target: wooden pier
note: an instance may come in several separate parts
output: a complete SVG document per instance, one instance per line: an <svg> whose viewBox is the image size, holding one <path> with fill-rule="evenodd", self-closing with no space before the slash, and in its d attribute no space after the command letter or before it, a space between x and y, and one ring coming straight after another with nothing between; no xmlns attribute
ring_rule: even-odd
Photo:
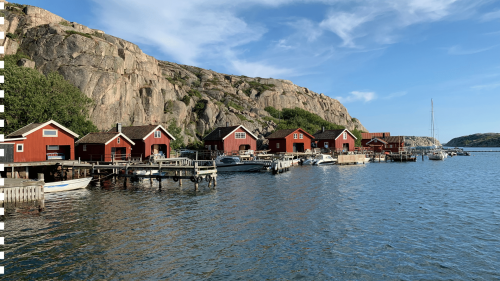
<svg viewBox="0 0 500 281"><path fill-rule="evenodd" d="M39 211L41 211L45 208L44 201L44 181L32 181L20 179L3 179L4 185L0 187L0 193L3 193L3 200L0 201L1 207L3 207L6 212L12 212L18 209L30 209L34 208Z"/></svg>

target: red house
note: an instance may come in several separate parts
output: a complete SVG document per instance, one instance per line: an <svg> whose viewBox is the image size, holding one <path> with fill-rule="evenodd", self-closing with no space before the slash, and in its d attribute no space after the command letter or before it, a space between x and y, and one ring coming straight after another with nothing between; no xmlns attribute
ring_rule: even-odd
<svg viewBox="0 0 500 281"><path fill-rule="evenodd" d="M405 140L404 136L388 136L390 137L380 138L374 138L366 144L370 146L374 147L374 151L377 152L389 151L392 152L400 152L400 148L404 148L404 144Z"/></svg>
<svg viewBox="0 0 500 281"><path fill-rule="evenodd" d="M170 158L170 142L175 139L162 125L152 125L136 126L122 127L119 122L118 125L107 132L121 132L135 143L132 147L132 157L137 157L146 158L154 154L162 154L169 158Z"/></svg>
<svg viewBox="0 0 500 281"><path fill-rule="evenodd" d="M265 138L269 140L269 148L271 153L286 152L304 152L311 149L311 142L314 137L302 129L298 128L296 129L288 129L278 130L274 132L270 135Z"/></svg>
<svg viewBox="0 0 500 281"><path fill-rule="evenodd" d="M75 151L74 149L75 139L78 135L55 121L51 120L44 123L32 123L8 135L4 141L4 162L28 162L43 161L53 159L75 160Z"/></svg>
<svg viewBox="0 0 500 281"><path fill-rule="evenodd" d="M326 130L322 130L317 132L314 137L317 141L317 148L326 148L330 149L334 151L354 151L355 145L355 140L357 139L350 131L346 129L334 130Z"/></svg>
<svg viewBox="0 0 500 281"><path fill-rule="evenodd" d="M207 150L218 150L222 151L226 154L232 154L242 150L256 150L257 144L257 137L242 125L237 126L233 126L219 127L214 130L204 138L204 144Z"/></svg>
<svg viewBox="0 0 500 281"><path fill-rule="evenodd" d="M131 152L132 146L136 144L122 133L114 132L99 132L97 133L90 133L85 136L76 142L77 147L76 148L77 154L80 159L86 161L98 161L111 162L114 160L128 160L131 156Z"/></svg>
<svg viewBox="0 0 500 281"><path fill-rule="evenodd" d="M367 143L376 137L380 139L382 139L390 136L390 132L382 132L378 133L361 133L362 137L361 146L364 147L368 147Z"/></svg>

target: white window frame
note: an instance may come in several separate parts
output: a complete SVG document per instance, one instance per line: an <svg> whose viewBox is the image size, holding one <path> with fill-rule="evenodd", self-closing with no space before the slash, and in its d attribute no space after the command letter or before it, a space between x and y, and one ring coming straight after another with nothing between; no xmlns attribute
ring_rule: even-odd
<svg viewBox="0 0 500 281"><path fill-rule="evenodd" d="M154 138L161 138L161 131L158 130L154 132Z"/></svg>
<svg viewBox="0 0 500 281"><path fill-rule="evenodd" d="M244 132L236 132L235 135L235 139L246 139L246 133Z"/></svg>
<svg viewBox="0 0 500 281"><path fill-rule="evenodd" d="M58 137L58 130L56 129L43 129L43 137ZM45 135L47 134L45 133L50 131L54 131L57 133L54 135Z"/></svg>
<svg viewBox="0 0 500 281"><path fill-rule="evenodd" d="M16 146L16 152L24 152L24 144L22 143L17 143ZM19 146L21 146L21 148L19 151Z"/></svg>
<svg viewBox="0 0 500 281"><path fill-rule="evenodd" d="M87 151L87 146L85 143L82 148L82 151Z"/></svg>
<svg viewBox="0 0 500 281"><path fill-rule="evenodd" d="M393 148L393 147L392 143L389 148Z"/></svg>
<svg viewBox="0 0 500 281"><path fill-rule="evenodd" d="M217 145L214 145L214 150L217 150Z"/></svg>
<svg viewBox="0 0 500 281"><path fill-rule="evenodd" d="M211 150L211 145L207 145L207 150Z"/></svg>
<svg viewBox="0 0 500 281"><path fill-rule="evenodd" d="M276 148L280 148L280 143L276 143Z"/></svg>
<svg viewBox="0 0 500 281"><path fill-rule="evenodd" d="M303 133L299 134L299 139L303 139L303 134L301 134Z"/></svg>
<svg viewBox="0 0 500 281"><path fill-rule="evenodd" d="M346 140L347 138L347 132L344 132L343 135L343 139Z"/></svg>
<svg viewBox="0 0 500 281"><path fill-rule="evenodd" d="M298 134L296 133L294 133L293 138L296 139L298 138Z"/></svg>
<svg viewBox="0 0 500 281"><path fill-rule="evenodd" d="M59 145L47 145L47 150L59 150Z"/></svg>
<svg viewBox="0 0 500 281"><path fill-rule="evenodd" d="M118 137L117 140L117 144L120 144L120 137Z"/></svg>

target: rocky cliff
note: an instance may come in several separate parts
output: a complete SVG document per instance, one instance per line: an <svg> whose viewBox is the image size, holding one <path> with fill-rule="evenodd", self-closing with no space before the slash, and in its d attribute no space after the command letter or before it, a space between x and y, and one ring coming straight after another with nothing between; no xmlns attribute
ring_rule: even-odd
<svg viewBox="0 0 500 281"><path fill-rule="evenodd" d="M500 147L500 133L486 133L484 134L476 134L465 136L454 138L447 143L446 146L455 147Z"/></svg>
<svg viewBox="0 0 500 281"><path fill-rule="evenodd" d="M22 52L30 57L33 62L24 62L25 66L30 66L45 74L56 71L96 102L90 110L90 119L101 129L108 129L120 121L124 126L150 124L160 124L167 126L173 119L181 129L186 142L196 140L217 126L241 124L253 131L261 139L276 127L264 109L268 105L277 109L298 107L318 115L328 121L352 129L356 128L367 131L357 119L350 116L346 109L339 101L298 86L287 80L275 79L253 78L223 74L196 67L161 61L143 53L137 45L74 22L70 22L41 8L7 3L5 13L5 29L6 39L1 42L5 49L7 55Z"/></svg>
<svg viewBox="0 0 500 281"><path fill-rule="evenodd" d="M434 144L438 146L441 146L441 144L437 139L430 137L425 137L409 136L405 136L405 146L410 147L428 146L432 146Z"/></svg>

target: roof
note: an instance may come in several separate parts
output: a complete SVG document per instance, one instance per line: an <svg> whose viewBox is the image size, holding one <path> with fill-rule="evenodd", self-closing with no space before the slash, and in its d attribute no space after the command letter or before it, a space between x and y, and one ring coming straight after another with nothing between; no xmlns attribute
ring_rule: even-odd
<svg viewBox="0 0 500 281"><path fill-rule="evenodd" d="M375 137L373 138L365 144L376 143L381 145L383 144L387 144L387 143L383 138L379 138Z"/></svg>
<svg viewBox="0 0 500 281"><path fill-rule="evenodd" d="M362 139L372 139L374 137L380 137L378 138L388 137L390 136L390 132L381 132L377 133L361 133Z"/></svg>
<svg viewBox="0 0 500 281"><path fill-rule="evenodd" d="M21 137L25 137L30 134L46 126L51 124L56 126L68 133L76 138L80 136L53 120L50 120L44 123L32 123L25 126L6 136L9 138Z"/></svg>
<svg viewBox="0 0 500 281"><path fill-rule="evenodd" d="M226 138L238 129L241 128L250 134L253 138L257 139L258 138L242 125L238 125L240 126L219 127L215 129L202 140L207 141L214 141L223 140Z"/></svg>
<svg viewBox="0 0 500 281"><path fill-rule="evenodd" d="M90 133L85 136L76 142L76 144L104 144L106 145L114 139L120 136L121 136L129 142L134 145L136 144L122 133L112 132L98 132L96 133Z"/></svg>
<svg viewBox="0 0 500 281"><path fill-rule="evenodd" d="M175 139L163 126L159 125L145 125L141 126L134 126L122 127L121 131L124 134L129 138L135 140L144 140L148 137L155 131L159 129L160 129L166 133L172 140L176 140ZM117 130L116 126L111 129L107 132L117 132Z"/></svg>
<svg viewBox="0 0 500 281"><path fill-rule="evenodd" d="M321 130L314 134L314 137L317 139L328 139L326 140L336 139L345 131L346 131L355 139L357 139L349 130L345 129L339 129L335 130L325 130L323 133Z"/></svg>
<svg viewBox="0 0 500 281"><path fill-rule="evenodd" d="M299 130L306 134L307 135L312 138L315 138L304 130L300 128L295 128L297 129L285 129L277 130L270 135L265 138L270 139L281 139L286 137L296 131Z"/></svg>
<svg viewBox="0 0 500 281"><path fill-rule="evenodd" d="M398 143L403 142L405 141L405 137L403 136L390 136L383 139L388 143Z"/></svg>

